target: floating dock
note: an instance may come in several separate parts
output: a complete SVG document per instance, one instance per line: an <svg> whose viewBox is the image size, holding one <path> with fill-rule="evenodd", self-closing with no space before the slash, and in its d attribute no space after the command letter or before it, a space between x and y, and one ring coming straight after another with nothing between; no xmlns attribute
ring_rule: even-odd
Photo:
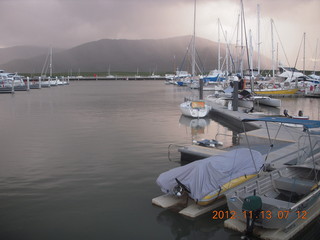
<svg viewBox="0 0 320 240"><path fill-rule="evenodd" d="M212 210L220 207L226 204L226 200L224 196L218 199L211 204L206 206L201 206L195 203L192 199L184 197L179 198L175 196L171 195L163 195L152 199L152 204L153 204L166 209L179 209L178 212L182 215L191 218L195 218Z"/></svg>
<svg viewBox="0 0 320 240"><path fill-rule="evenodd" d="M201 159L206 158L211 156L220 154L226 152L225 150L214 148L204 147L196 145L191 145L187 146L184 146L179 148L178 150L181 154L181 161L192 161Z"/></svg>

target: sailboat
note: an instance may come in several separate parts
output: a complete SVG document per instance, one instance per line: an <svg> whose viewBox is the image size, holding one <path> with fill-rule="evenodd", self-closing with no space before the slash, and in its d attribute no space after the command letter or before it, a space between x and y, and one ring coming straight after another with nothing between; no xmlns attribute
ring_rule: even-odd
<svg viewBox="0 0 320 240"><path fill-rule="evenodd" d="M186 116L194 118L201 118L206 117L210 110L209 104L208 106L205 102L206 101L200 100L188 100L180 104L180 109L183 115Z"/></svg>
<svg viewBox="0 0 320 240"><path fill-rule="evenodd" d="M47 80L43 80L38 84L41 84L41 87L48 88L46 87L51 87L51 79L50 79L52 76L52 48L50 48L41 72L41 77L46 78L46 74L49 67L49 74L50 74ZM48 61L48 57L49 59L49 64Z"/></svg>
<svg viewBox="0 0 320 240"><path fill-rule="evenodd" d="M252 96L254 103L259 105L261 104L266 106L275 107L281 107L281 101L280 99L272 98L271 97L266 95L267 94L260 93L256 90L253 89L253 85L254 85L253 81L252 81L254 77L253 72L253 56L252 39L251 30L250 32L250 54L251 52L250 59L250 66L251 78L250 76L251 84L251 92L253 92L253 96ZM257 74L260 75L260 6L258 3L257 7L258 23L258 70Z"/></svg>
<svg viewBox="0 0 320 240"><path fill-rule="evenodd" d="M289 86L289 88L279 87L268 88L254 89L254 93L257 95L264 96L289 96L293 95L297 93L299 89L295 86L293 87ZM271 21L271 33L272 53L272 78L275 78L275 68L274 53L274 49L273 30L274 22L272 18ZM293 77L293 75L292 75L289 77ZM287 76L288 77L290 76L289 75Z"/></svg>
<svg viewBox="0 0 320 240"><path fill-rule="evenodd" d="M194 100L186 99L186 101L180 104L180 109L183 115L190 117L197 118L202 118L207 116L210 110L210 106L206 104L204 100L203 101L201 95L202 88L200 87L199 91L200 99L198 100ZM195 46L195 32L196 12L196 0L195 0L194 5L194 28L192 46L192 78L195 79L195 70L196 62L195 57L196 53ZM203 80L200 80L200 85L202 81Z"/></svg>

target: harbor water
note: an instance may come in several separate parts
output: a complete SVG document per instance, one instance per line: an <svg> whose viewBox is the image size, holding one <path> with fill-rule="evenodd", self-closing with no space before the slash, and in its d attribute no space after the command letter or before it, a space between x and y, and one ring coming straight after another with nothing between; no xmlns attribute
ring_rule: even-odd
<svg viewBox="0 0 320 240"><path fill-rule="evenodd" d="M0 143L1 148L0 167L0 239L6 240L71 239L84 240L93 239L239 239L242 234L223 228L223 219L212 220L212 212L193 220L184 217L173 211L151 205L151 199L163 194L155 182L160 173L181 165L175 146L191 144L193 140L214 139L221 141L226 146L234 145L238 130L211 115L206 120L192 120L181 116L179 105L187 95L193 94L186 88L166 85L161 81L76 81L67 86L62 86L24 92L17 92L13 95L0 95L0 124L1 128ZM320 100L309 98L282 98L282 106L276 114L282 113L284 109L288 109L290 115L296 115L300 109L313 120L320 120ZM296 239L320 239L320 222L319 218Z"/></svg>

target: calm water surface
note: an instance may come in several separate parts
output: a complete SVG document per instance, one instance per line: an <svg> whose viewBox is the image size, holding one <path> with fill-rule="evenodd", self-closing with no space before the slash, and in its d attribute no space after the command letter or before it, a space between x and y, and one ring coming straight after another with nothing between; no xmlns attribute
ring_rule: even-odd
<svg viewBox="0 0 320 240"><path fill-rule="evenodd" d="M196 123L181 116L178 105L190 92L184 88L164 85L162 81L87 81L73 82L68 86L22 92L17 92L13 95L0 95L0 124L1 128L0 143L1 148L0 167L0 240L40 239L182 239L239 239L241 234L223 228L223 221L212 220L210 213L194 220L187 219L173 212L151 205L151 199L162 194L155 182L159 174L174 167L179 166L179 162L168 160L168 144L184 145L203 138L214 138L224 142L225 146L232 145L232 136L237 130L223 123L218 123L211 119ZM288 109L290 114L295 114L301 109L312 119L319 119L319 99L283 99L283 107L279 110ZM318 219L304 234L305 239L318 239L320 224ZM174 154L170 156L174 160L178 155Z"/></svg>

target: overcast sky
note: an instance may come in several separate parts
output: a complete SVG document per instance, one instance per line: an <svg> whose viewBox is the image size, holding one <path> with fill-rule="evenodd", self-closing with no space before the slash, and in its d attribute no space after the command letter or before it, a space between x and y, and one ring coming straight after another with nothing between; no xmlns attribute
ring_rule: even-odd
<svg viewBox="0 0 320 240"><path fill-rule="evenodd" d="M194 0L0 0L0 26L1 32L0 47L7 47L19 45L37 45L68 48L90 41L108 38L117 39L155 39L186 35L191 35L193 31L193 18ZM275 47L278 43L279 59L286 65L294 66L298 58L298 67L302 69L303 46L297 59L304 31L306 35L306 64L308 69L313 69L317 42L320 37L320 0L243 0L247 30L252 29L253 41L253 48L257 51L257 4L260 4L261 38L261 53L271 58L271 35L270 18L275 22L274 37ZM196 35L217 42L218 28L217 20L220 19L223 29L227 32L228 40L236 43L236 25L240 9L240 0L197 0ZM320 69L320 42L317 53L317 69ZM288 56L289 64L285 58L284 52ZM221 41L225 41L221 36Z"/></svg>

